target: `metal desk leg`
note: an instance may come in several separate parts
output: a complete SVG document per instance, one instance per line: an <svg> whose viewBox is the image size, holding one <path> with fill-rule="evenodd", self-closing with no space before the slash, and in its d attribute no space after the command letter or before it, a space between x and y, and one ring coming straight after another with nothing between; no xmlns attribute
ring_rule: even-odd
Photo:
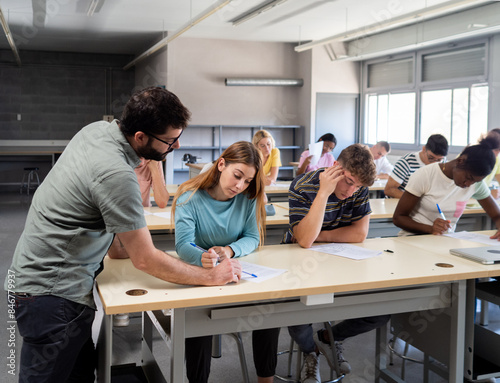
<svg viewBox="0 0 500 383"><path fill-rule="evenodd" d="M186 309L182 308L172 309L171 336L171 356L170 363L171 367L170 374L170 382L183 382L184 378L184 365L185 347Z"/></svg>
<svg viewBox="0 0 500 383"><path fill-rule="evenodd" d="M467 290L466 285L467 281L462 280L452 284L452 304L450 310L450 346L449 369L449 382L463 382L463 377L464 350L465 344L465 329L466 307L466 294Z"/></svg>
<svg viewBox="0 0 500 383"><path fill-rule="evenodd" d="M98 368L97 373L99 382L108 383L112 382L111 381L112 348L112 315L104 315L99 336L98 349Z"/></svg>

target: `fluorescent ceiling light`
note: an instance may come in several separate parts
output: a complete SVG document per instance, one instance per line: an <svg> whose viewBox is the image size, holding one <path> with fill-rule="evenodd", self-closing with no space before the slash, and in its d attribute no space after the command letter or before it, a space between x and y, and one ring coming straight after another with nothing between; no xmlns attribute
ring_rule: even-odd
<svg viewBox="0 0 500 383"><path fill-rule="evenodd" d="M91 17L92 16L93 16L95 12L99 12L104 2L104 0L91 0L87 12L87 16Z"/></svg>
<svg viewBox="0 0 500 383"><path fill-rule="evenodd" d="M276 6L281 4L287 1L288 0L271 0L262 5L255 9L251 10L245 14L237 18L232 21L233 26L237 26L273 8Z"/></svg>
<svg viewBox="0 0 500 383"><path fill-rule="evenodd" d="M225 86L294 86L299 87L303 86L303 79L281 79L269 78L265 79L253 78L225 78Z"/></svg>
<svg viewBox="0 0 500 383"><path fill-rule="evenodd" d="M135 65L144 59L170 43L173 40L197 24L203 20L216 12L231 2L233 0L224 0L226 1L219 0L211 6L201 13L194 18L190 20L176 31L166 37L141 54L136 58L127 64L123 69L126 70Z"/></svg>
<svg viewBox="0 0 500 383"><path fill-rule="evenodd" d="M350 31L300 45L293 48L298 52L306 51L315 47L338 41L347 41L381 32L387 30L403 26L417 23L427 19L450 13L491 2L488 0L453 0L440 4L394 18L387 21L377 23Z"/></svg>

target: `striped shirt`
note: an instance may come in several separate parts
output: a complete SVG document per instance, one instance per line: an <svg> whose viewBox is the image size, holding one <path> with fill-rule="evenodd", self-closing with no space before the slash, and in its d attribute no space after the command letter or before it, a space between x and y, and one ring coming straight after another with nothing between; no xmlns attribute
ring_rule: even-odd
<svg viewBox="0 0 500 383"><path fill-rule="evenodd" d="M342 227L349 226L353 222L358 220L371 213L367 187L362 187L351 196L343 200L338 199L333 192L329 197L326 206L321 231L333 230ZM320 186L319 177L324 168L309 172L297 177L291 184L289 191L289 228L283 238L282 243L292 243L293 233L293 229L307 214L319 190Z"/></svg>
<svg viewBox="0 0 500 383"><path fill-rule="evenodd" d="M412 153L409 153L405 155L396 162L393 171L389 176L401 185L398 188L399 190L404 191L410 177L414 172L425 165L421 160L419 154L421 152L416 152Z"/></svg>

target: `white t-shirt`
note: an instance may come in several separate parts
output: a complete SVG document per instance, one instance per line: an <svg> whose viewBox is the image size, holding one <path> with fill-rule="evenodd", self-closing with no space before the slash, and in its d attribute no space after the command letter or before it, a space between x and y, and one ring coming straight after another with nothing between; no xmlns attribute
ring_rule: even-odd
<svg viewBox="0 0 500 383"><path fill-rule="evenodd" d="M393 169L393 165L387 160L386 156L384 156L376 160L374 160L376 167L376 171L377 175L382 173L383 174L391 174L391 173Z"/></svg>
<svg viewBox="0 0 500 383"><path fill-rule="evenodd" d="M470 197L480 200L488 197L490 192L486 184L482 181L475 184L467 188L461 188L455 184L453 180L444 175L437 162L423 167L414 172L409 180L405 190L410 193L420 198L420 200L410 215L413 220L423 224L432 225L436 218L441 218L436 205L439 205L446 219L451 221L452 231L454 231L457 223L463 212Z"/></svg>

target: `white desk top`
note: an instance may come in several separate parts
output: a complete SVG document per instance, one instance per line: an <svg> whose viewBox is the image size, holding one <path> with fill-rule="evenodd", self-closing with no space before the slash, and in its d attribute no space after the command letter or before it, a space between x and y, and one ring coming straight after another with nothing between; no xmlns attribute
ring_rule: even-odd
<svg viewBox="0 0 500 383"><path fill-rule="evenodd" d="M116 260L106 257L104 261L104 271L97 277L98 287L106 314L173 308L222 304L330 293L353 292L374 289L416 285L500 275L500 265L484 265L451 255L448 251L445 237L437 236L415 236L417 237L370 239L357 246L380 250L391 249L393 253L384 252L378 257L357 261L300 248L298 244L266 246L240 259L274 268L284 268L289 270L278 277L259 283L245 281L235 284L213 287L193 287L174 284L157 279L134 268L130 260ZM130 296L125 293L134 289L144 289L148 294L137 296ZM454 267L438 267L436 263L446 263ZM473 244L466 241L459 246ZM453 248L459 243L454 242Z"/></svg>

